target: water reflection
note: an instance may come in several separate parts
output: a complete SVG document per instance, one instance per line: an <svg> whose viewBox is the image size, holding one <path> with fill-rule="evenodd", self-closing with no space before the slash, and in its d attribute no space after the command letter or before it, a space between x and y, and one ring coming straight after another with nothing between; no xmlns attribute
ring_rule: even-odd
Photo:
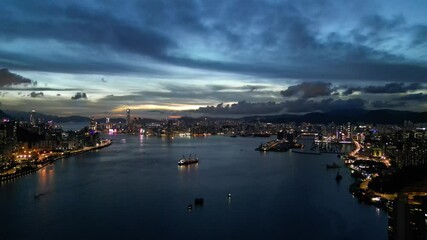
<svg viewBox="0 0 427 240"><path fill-rule="evenodd" d="M143 147L145 142L145 136L143 135L139 135L140 147Z"/></svg>
<svg viewBox="0 0 427 240"><path fill-rule="evenodd" d="M49 165L39 170L37 174L38 176L38 181L41 186L45 186L54 181L55 179L55 170L53 165Z"/></svg>
<svg viewBox="0 0 427 240"><path fill-rule="evenodd" d="M115 144L98 152L90 152L55 162L55 168L45 169L35 174L20 178L15 182L1 186L0 211L4 216L14 216L1 227L0 239L58 239L78 239L82 237L81 231L68 231L64 234L67 229L82 229L87 238L115 239L120 238L135 238L136 233L142 239L385 239L387 235L387 218L383 211L379 213L373 208L358 203L347 190L351 181L349 173L342 169L343 179L340 186L335 187L335 172L325 171L325 164L336 160L336 156L330 155L313 156L271 152L265 155L254 152L260 139L250 138L239 139L224 137L190 138L177 138L173 141L158 138L127 135L127 144L120 143L124 135L112 136ZM203 157L200 165L177 166L178 157L185 153L195 153L193 148L197 148L197 154ZM184 208L197 197L204 197L203 212L194 207L190 217ZM33 197L35 192L41 192L50 192L36 201ZM34 236L40 229L44 229L43 236ZM17 233L14 226L26 226ZM135 160L144 151L143 161ZM228 198L228 193L233 194L232 198Z"/></svg>
<svg viewBox="0 0 427 240"><path fill-rule="evenodd" d="M196 173L198 170L198 166L199 168L198 164L193 164L189 165L178 165L178 170L180 174L185 174Z"/></svg>

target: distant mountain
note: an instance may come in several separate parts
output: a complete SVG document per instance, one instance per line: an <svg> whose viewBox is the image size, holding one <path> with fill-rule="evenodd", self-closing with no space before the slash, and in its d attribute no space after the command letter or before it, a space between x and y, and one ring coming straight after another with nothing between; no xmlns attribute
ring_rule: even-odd
<svg viewBox="0 0 427 240"><path fill-rule="evenodd" d="M403 124L404 120L409 120L415 123L427 123L427 112L416 112L392 110L387 109L377 110L373 110L354 109L350 110L344 110L322 113L318 112L301 115L287 115L289 114L270 116L257 116L242 118L248 121L254 121L258 119L263 122L281 123L282 122L296 122L325 123L336 122L334 123L359 122L369 123L388 124Z"/></svg>
<svg viewBox="0 0 427 240"><path fill-rule="evenodd" d="M41 113L35 112L34 115L36 119L41 119L44 121L49 121L51 120L56 123L66 123L73 122L77 123L84 122L89 123L91 119L92 118L81 116L73 116L61 117L53 115L49 115ZM9 118L14 118L18 120L27 121L29 121L30 116L30 112L19 111L9 110L5 110L4 112L0 110L0 118L2 118L2 114L7 114L5 115ZM122 122L122 123L126 122L126 118L110 118L110 122L115 123L117 123ZM142 121L140 122L145 123L160 122L160 120L144 118L140 120ZM106 122L106 118L97 118L96 121L101 123L105 123Z"/></svg>
<svg viewBox="0 0 427 240"><path fill-rule="evenodd" d="M57 123L74 122L89 122L91 118L79 116L73 116L61 117L52 115L48 115L36 112L35 111L34 116L37 119L41 119L45 121L49 121L52 120L52 121ZM18 111L10 110L5 110L6 113L12 117L18 120L29 121L29 118L31 113L29 112Z"/></svg>
<svg viewBox="0 0 427 240"><path fill-rule="evenodd" d="M0 110L0 118L11 118L9 115L4 112L5 111Z"/></svg>
<svg viewBox="0 0 427 240"><path fill-rule="evenodd" d="M427 112L421 112L401 111L385 109L379 110L373 110L353 109L351 110L342 110L322 113L318 112L309 113L301 115L292 114L288 114L264 116L252 116L240 118L207 117L208 121L217 120L231 120L256 121L276 123L296 122L297 123L305 122L314 123L329 123L333 122L340 124L349 122L356 123L400 124L402 124L406 119L415 123L427 123ZM62 117L44 114L35 112L35 117L46 121L52 120L56 123L62 123L73 122L77 123L82 122L90 122L90 118L81 116L74 116ZM8 110L0 111L0 118L14 118L18 120L29 121L30 112ZM196 118L184 116L181 119L188 123L196 123L205 119L205 117L200 117ZM162 122L162 120L143 118L140 122L145 123ZM110 118L110 122L115 123L126 122L125 118ZM99 118L95 120L101 123L105 123L106 118Z"/></svg>
<svg viewBox="0 0 427 240"><path fill-rule="evenodd" d="M23 77L17 74L11 73L8 69L4 68L5 69L0 69L0 85L1 87L10 85L21 84L31 84L32 82L31 80Z"/></svg>

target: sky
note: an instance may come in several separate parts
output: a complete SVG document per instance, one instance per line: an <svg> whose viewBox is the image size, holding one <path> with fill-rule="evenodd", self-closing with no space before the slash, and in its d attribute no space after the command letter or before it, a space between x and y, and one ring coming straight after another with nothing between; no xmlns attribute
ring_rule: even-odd
<svg viewBox="0 0 427 240"><path fill-rule="evenodd" d="M325 112L346 109L388 109L418 111L427 111L427 19L425 15L427 0L360 0L356 1L334 0L300 0L296 1L264 0L202 0L54 1L3 0L0 10L0 70L0 108L4 110L36 111L61 116L77 115L103 117L124 116L128 107L135 117L160 118L171 115L236 117L254 115L298 114L312 112Z"/></svg>

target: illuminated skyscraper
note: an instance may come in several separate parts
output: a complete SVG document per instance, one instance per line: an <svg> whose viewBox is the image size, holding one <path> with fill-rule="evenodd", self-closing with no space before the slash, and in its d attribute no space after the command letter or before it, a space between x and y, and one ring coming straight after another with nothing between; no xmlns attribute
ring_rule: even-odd
<svg viewBox="0 0 427 240"><path fill-rule="evenodd" d="M352 137L351 127L351 123L349 121L347 124L347 139L351 139Z"/></svg>
<svg viewBox="0 0 427 240"><path fill-rule="evenodd" d="M91 119L89 128L92 130L95 130L96 132L97 128L97 122L93 116L92 119Z"/></svg>
<svg viewBox="0 0 427 240"><path fill-rule="evenodd" d="M30 115L30 124L33 126L35 126L36 121L35 120L35 110L32 110L32 111Z"/></svg>
<svg viewBox="0 0 427 240"><path fill-rule="evenodd" d="M126 112L126 125L129 126L131 122L130 111L130 109L127 109Z"/></svg>

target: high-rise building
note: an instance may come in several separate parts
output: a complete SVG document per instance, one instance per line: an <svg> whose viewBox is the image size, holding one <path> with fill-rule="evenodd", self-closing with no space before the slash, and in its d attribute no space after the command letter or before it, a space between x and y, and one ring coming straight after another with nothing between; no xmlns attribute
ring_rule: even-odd
<svg viewBox="0 0 427 240"><path fill-rule="evenodd" d="M31 111L30 118L30 124L33 126L35 126L36 122L35 114L35 110L34 109Z"/></svg>
<svg viewBox="0 0 427 240"><path fill-rule="evenodd" d="M92 130L96 131L97 129L97 122L93 116L92 119L91 119L89 128Z"/></svg>
<svg viewBox="0 0 427 240"><path fill-rule="evenodd" d="M351 139L352 137L352 133L351 124L349 121L347 124L347 139Z"/></svg>
<svg viewBox="0 0 427 240"><path fill-rule="evenodd" d="M127 109L126 112L126 125L129 126L131 122L130 109Z"/></svg>
<svg viewBox="0 0 427 240"><path fill-rule="evenodd" d="M426 201L425 197L418 199L417 204L409 204L408 200L408 196L404 193L400 192L397 198L392 205L389 206L388 227L389 239L394 240L407 239L424 240L427 232L426 219L427 210L426 206Z"/></svg>
<svg viewBox="0 0 427 240"><path fill-rule="evenodd" d="M13 121L6 121L8 122L4 122L0 123L0 162L7 161L12 159L11 157L16 145L17 137L17 127L15 122Z"/></svg>

